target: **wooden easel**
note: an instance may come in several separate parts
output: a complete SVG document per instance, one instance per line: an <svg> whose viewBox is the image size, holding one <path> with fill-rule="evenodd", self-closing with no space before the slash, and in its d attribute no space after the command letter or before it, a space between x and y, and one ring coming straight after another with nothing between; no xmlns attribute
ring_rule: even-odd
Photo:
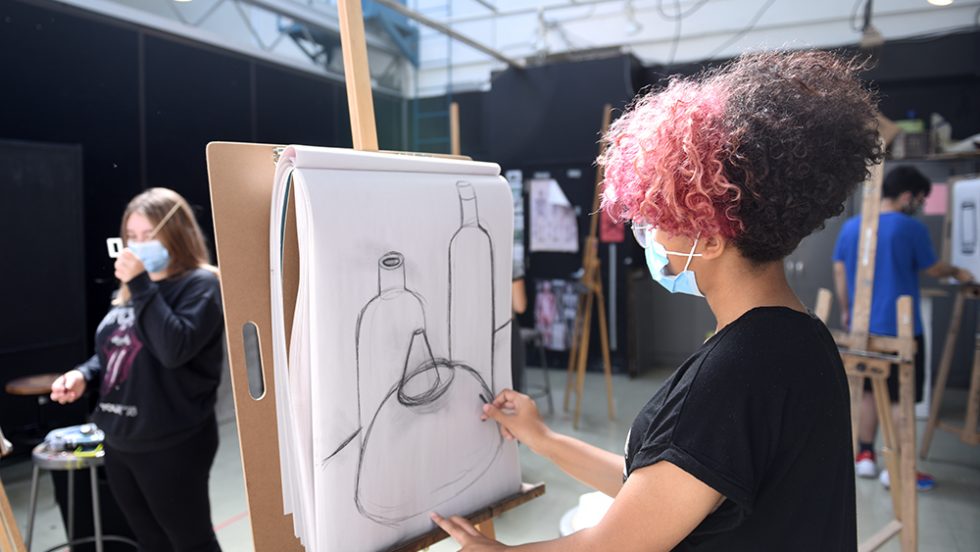
<svg viewBox="0 0 980 552"><path fill-rule="evenodd" d="M980 299L980 284L967 284L960 286L955 298L950 326L948 331L933 393L930 405L930 412L921 444L920 455L922 459L926 459L936 428L958 435L963 443L975 446L980 444L980 432L978 432L978 415L980 415L980 332L975 337L975 346L966 414L962 427L939 420L939 414L953 359L957 337L960 331L965 301Z"/></svg>
<svg viewBox="0 0 980 552"><path fill-rule="evenodd" d="M957 340L961 327L965 301L980 299L980 284L972 283L959 286L954 301L951 319L930 403L930 411L920 449L920 458L926 459L936 428L958 435L962 442L974 446L980 444L980 432L978 432L978 416L980 416L980 331L975 337L974 353L967 407L962 427L942 421L938 418L951 368ZM944 224L943 260L951 262L951 246L953 202L952 190L958 180L977 178L977 175L961 175L950 180L949 206Z"/></svg>
<svg viewBox="0 0 980 552"><path fill-rule="evenodd" d="M294 535L292 519L283 514L282 484L279 457L271 335L271 309L269 269L264 260L269 258L268 226L276 159L281 145L214 142L208 145L207 153L217 253L220 267L229 366L235 404L249 516L255 550L300 551L304 549ZM368 68L361 3L355 0L339 0L338 9L354 148L363 151L378 151L378 146ZM493 518L545 493L544 483L526 484L515 495L465 516L490 538L495 536ZM298 286L298 255L284 255L284 293L289 311ZM391 549L406 552L422 549L448 537L441 529L436 529ZM287 218L285 250L296 251L295 217ZM246 351L246 330L254 326L257 330L258 351ZM250 387L248 370L254 370L260 392L253 397Z"/></svg>
<svg viewBox="0 0 980 552"><path fill-rule="evenodd" d="M580 281L583 291L579 296L569 358L563 408L567 413L569 406L569 398L574 386L574 390L576 398L573 421L574 428L578 429L584 390L585 374L588 362L593 305L597 310L603 366L606 384L608 415L610 420L615 420L615 414L612 391L611 364L605 304L601 273L601 265L598 253L598 230L601 187L604 175L602 165L597 167L590 223L590 230L583 247L583 274ZM612 107L607 103L603 110L601 134L605 135L611 122ZM606 147L603 141L600 146L600 157Z"/></svg>
<svg viewBox="0 0 980 552"><path fill-rule="evenodd" d="M25 544L19 529L2 482L0 480L0 552L26 552ZM1 429L0 429L0 440L5 439ZM0 458L4 455L0 453Z"/></svg>
<svg viewBox="0 0 980 552"><path fill-rule="evenodd" d="M856 450L859 406L862 398L865 378L870 378L884 444L883 456L891 477L890 491L895 518L859 547L860 552L876 551L894 536L900 534L902 552L917 551L917 499L916 488L914 396L914 360L916 349L914 330L912 297L903 295L897 302L898 337L871 335L869 331L883 172L883 165L879 164L872 168L871 176L864 186L855 296L850 332L832 332L839 348L849 382L850 392L853 445ZM899 366L899 407L905 422L900 431L895 425L886 383L893 363ZM829 290L822 290L818 293L816 314L826 323L830 311L831 297Z"/></svg>

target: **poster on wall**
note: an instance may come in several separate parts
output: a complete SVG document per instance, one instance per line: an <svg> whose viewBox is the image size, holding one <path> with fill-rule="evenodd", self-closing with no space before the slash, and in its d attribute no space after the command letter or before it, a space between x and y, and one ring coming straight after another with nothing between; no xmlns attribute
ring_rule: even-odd
<svg viewBox="0 0 980 552"><path fill-rule="evenodd" d="M542 335L542 345L549 350L564 351L570 348L575 321L579 295L580 282L562 279L540 279L535 281L535 303L534 307L535 327Z"/></svg>
<svg viewBox="0 0 980 552"><path fill-rule="evenodd" d="M501 439L497 426L480 421L484 401L510 385L510 292L513 227L513 198L496 165L292 145L284 151L278 164L270 227L273 351L285 511L293 515L295 531L308 551L383 550L434 528L428 512L452 514L472 512L518 492L521 480L515 444ZM285 312L282 271L288 199L294 199L300 273L295 312ZM287 319L293 323L287 340Z"/></svg>
<svg viewBox="0 0 980 552"><path fill-rule="evenodd" d="M514 230L513 253L513 279L524 277L525 252L524 241L525 228L524 217L524 195L523 174L521 170L509 170L504 173L510 187L514 204Z"/></svg>
<svg viewBox="0 0 980 552"><path fill-rule="evenodd" d="M575 209L555 179L533 179L530 186L530 251L535 252L562 252L573 253L578 252L578 225Z"/></svg>

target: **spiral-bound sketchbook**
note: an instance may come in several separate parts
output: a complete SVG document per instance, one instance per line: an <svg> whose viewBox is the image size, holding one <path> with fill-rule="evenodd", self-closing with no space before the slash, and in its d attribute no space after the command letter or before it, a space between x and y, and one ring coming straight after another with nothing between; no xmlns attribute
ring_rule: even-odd
<svg viewBox="0 0 980 552"><path fill-rule="evenodd" d="M294 530L307 550L381 550L432 529L429 512L464 513L519 492L521 480L515 444L502 440L495 422L479 420L483 402L510 385L510 346L513 207L510 189L495 164L292 145L283 151L277 166L270 224L273 353L284 506L294 517ZM294 312L286 312L282 268L288 217L294 216L299 260L299 283Z"/></svg>

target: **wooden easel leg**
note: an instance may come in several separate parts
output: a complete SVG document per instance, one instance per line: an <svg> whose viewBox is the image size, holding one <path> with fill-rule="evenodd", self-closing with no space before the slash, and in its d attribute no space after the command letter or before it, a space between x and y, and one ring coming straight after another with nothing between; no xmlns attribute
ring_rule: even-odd
<svg viewBox="0 0 980 552"><path fill-rule="evenodd" d="M828 321L831 310L833 294L830 290L823 288L819 288L814 309L814 314L826 325Z"/></svg>
<svg viewBox="0 0 980 552"><path fill-rule="evenodd" d="M978 421L978 415L980 415L980 333L975 340L975 350L974 355L966 416L961 434L961 441L967 444L976 445L978 441L977 431Z"/></svg>
<svg viewBox="0 0 980 552"><path fill-rule="evenodd" d="M613 394L611 372L611 363L609 341L605 308L604 293L601 278L601 271L596 270L595 275L598 315L601 348L602 350L604 372L607 394L607 402L608 416L610 421L615 420L615 412L613 398Z"/></svg>
<svg viewBox="0 0 980 552"><path fill-rule="evenodd" d="M883 458L885 466L889 473L890 481L890 493L892 500L893 509L896 518L901 520L902 511L901 506L901 491L904 480L900 479L899 447L892 412L891 402L889 397L885 380L879 377L873 377L871 381L877 414L881 431L883 446Z"/></svg>
<svg viewBox="0 0 980 552"><path fill-rule="evenodd" d="M899 441L901 492L901 519L903 526L901 536L902 552L916 552L918 539L917 524L917 492L915 446L915 423L914 412L915 400L914 363L904 363L900 366L899 383L900 407L902 422L898 436ZM896 478L892 476L892 484L896 483Z"/></svg>
<svg viewBox="0 0 980 552"><path fill-rule="evenodd" d="M948 379L955 350L955 344L960 329L964 307L965 297L964 292L958 292L955 298L951 320L942 355L930 405L930 412L921 445L919 456L923 459L927 457L933 436L939 422L939 413L945 389Z"/></svg>
<svg viewBox="0 0 980 552"><path fill-rule="evenodd" d="M0 551L5 552L25 552L26 548L18 527L2 482L0 482Z"/></svg>
<svg viewBox="0 0 980 552"><path fill-rule="evenodd" d="M896 510L896 515L902 523L901 546L903 552L916 552L918 540L917 523L917 476L915 452L916 441L915 410L915 361L916 351L914 339L913 310L912 299L909 295L898 298L897 306L898 336L902 343L902 362L898 365L899 401L899 409L900 423L897 431L899 462L899 475L890 474L893 487L900 479L900 513Z"/></svg>
<svg viewBox="0 0 980 552"><path fill-rule="evenodd" d="M856 456L858 447L858 432L860 417L860 407L863 395L865 377L856 375L847 375L849 385L852 434L852 453Z"/></svg>
<svg viewBox="0 0 980 552"><path fill-rule="evenodd" d="M480 523L475 526L478 531L486 537L493 540L496 540L494 522L492 518Z"/></svg>
<svg viewBox="0 0 980 552"><path fill-rule="evenodd" d="M569 408L569 398L574 388L575 375L575 371L577 367L577 356L582 328L582 318L585 301L585 296L580 294L578 298L575 321L573 325L573 330L570 341L570 347L566 378L566 386L563 403L563 411L568 412Z"/></svg>
<svg viewBox="0 0 980 552"><path fill-rule="evenodd" d="M592 310L594 305L594 290L590 289L587 294L580 345L578 349L578 359L577 386L575 407L573 421L573 427L578 430L578 425L584 393L584 383L588 357L588 347L590 338Z"/></svg>

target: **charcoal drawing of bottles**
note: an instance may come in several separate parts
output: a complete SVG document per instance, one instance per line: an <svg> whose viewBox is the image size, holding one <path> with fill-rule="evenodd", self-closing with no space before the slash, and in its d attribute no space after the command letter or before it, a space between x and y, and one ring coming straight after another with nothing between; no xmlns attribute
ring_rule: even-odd
<svg viewBox="0 0 980 552"><path fill-rule="evenodd" d="M379 293L362 310L357 326L358 391L361 426L360 449L356 478L355 504L361 514L378 523L390 526L427 512L457 495L478 480L491 465L503 443L495 425L479 422L482 405L480 397L492 394L486 382L472 367L433 354L425 329L424 303L421 296L406 285L404 256L390 251L379 259Z"/></svg>
<svg viewBox="0 0 980 552"><path fill-rule="evenodd" d="M489 233L480 220L477 195L474 187L469 182L457 182L459 204L460 226L451 239L449 249L449 357L455 361L466 363L483 376L492 389L496 390L493 368L494 332L496 328L495 312L494 267L493 244Z"/></svg>

